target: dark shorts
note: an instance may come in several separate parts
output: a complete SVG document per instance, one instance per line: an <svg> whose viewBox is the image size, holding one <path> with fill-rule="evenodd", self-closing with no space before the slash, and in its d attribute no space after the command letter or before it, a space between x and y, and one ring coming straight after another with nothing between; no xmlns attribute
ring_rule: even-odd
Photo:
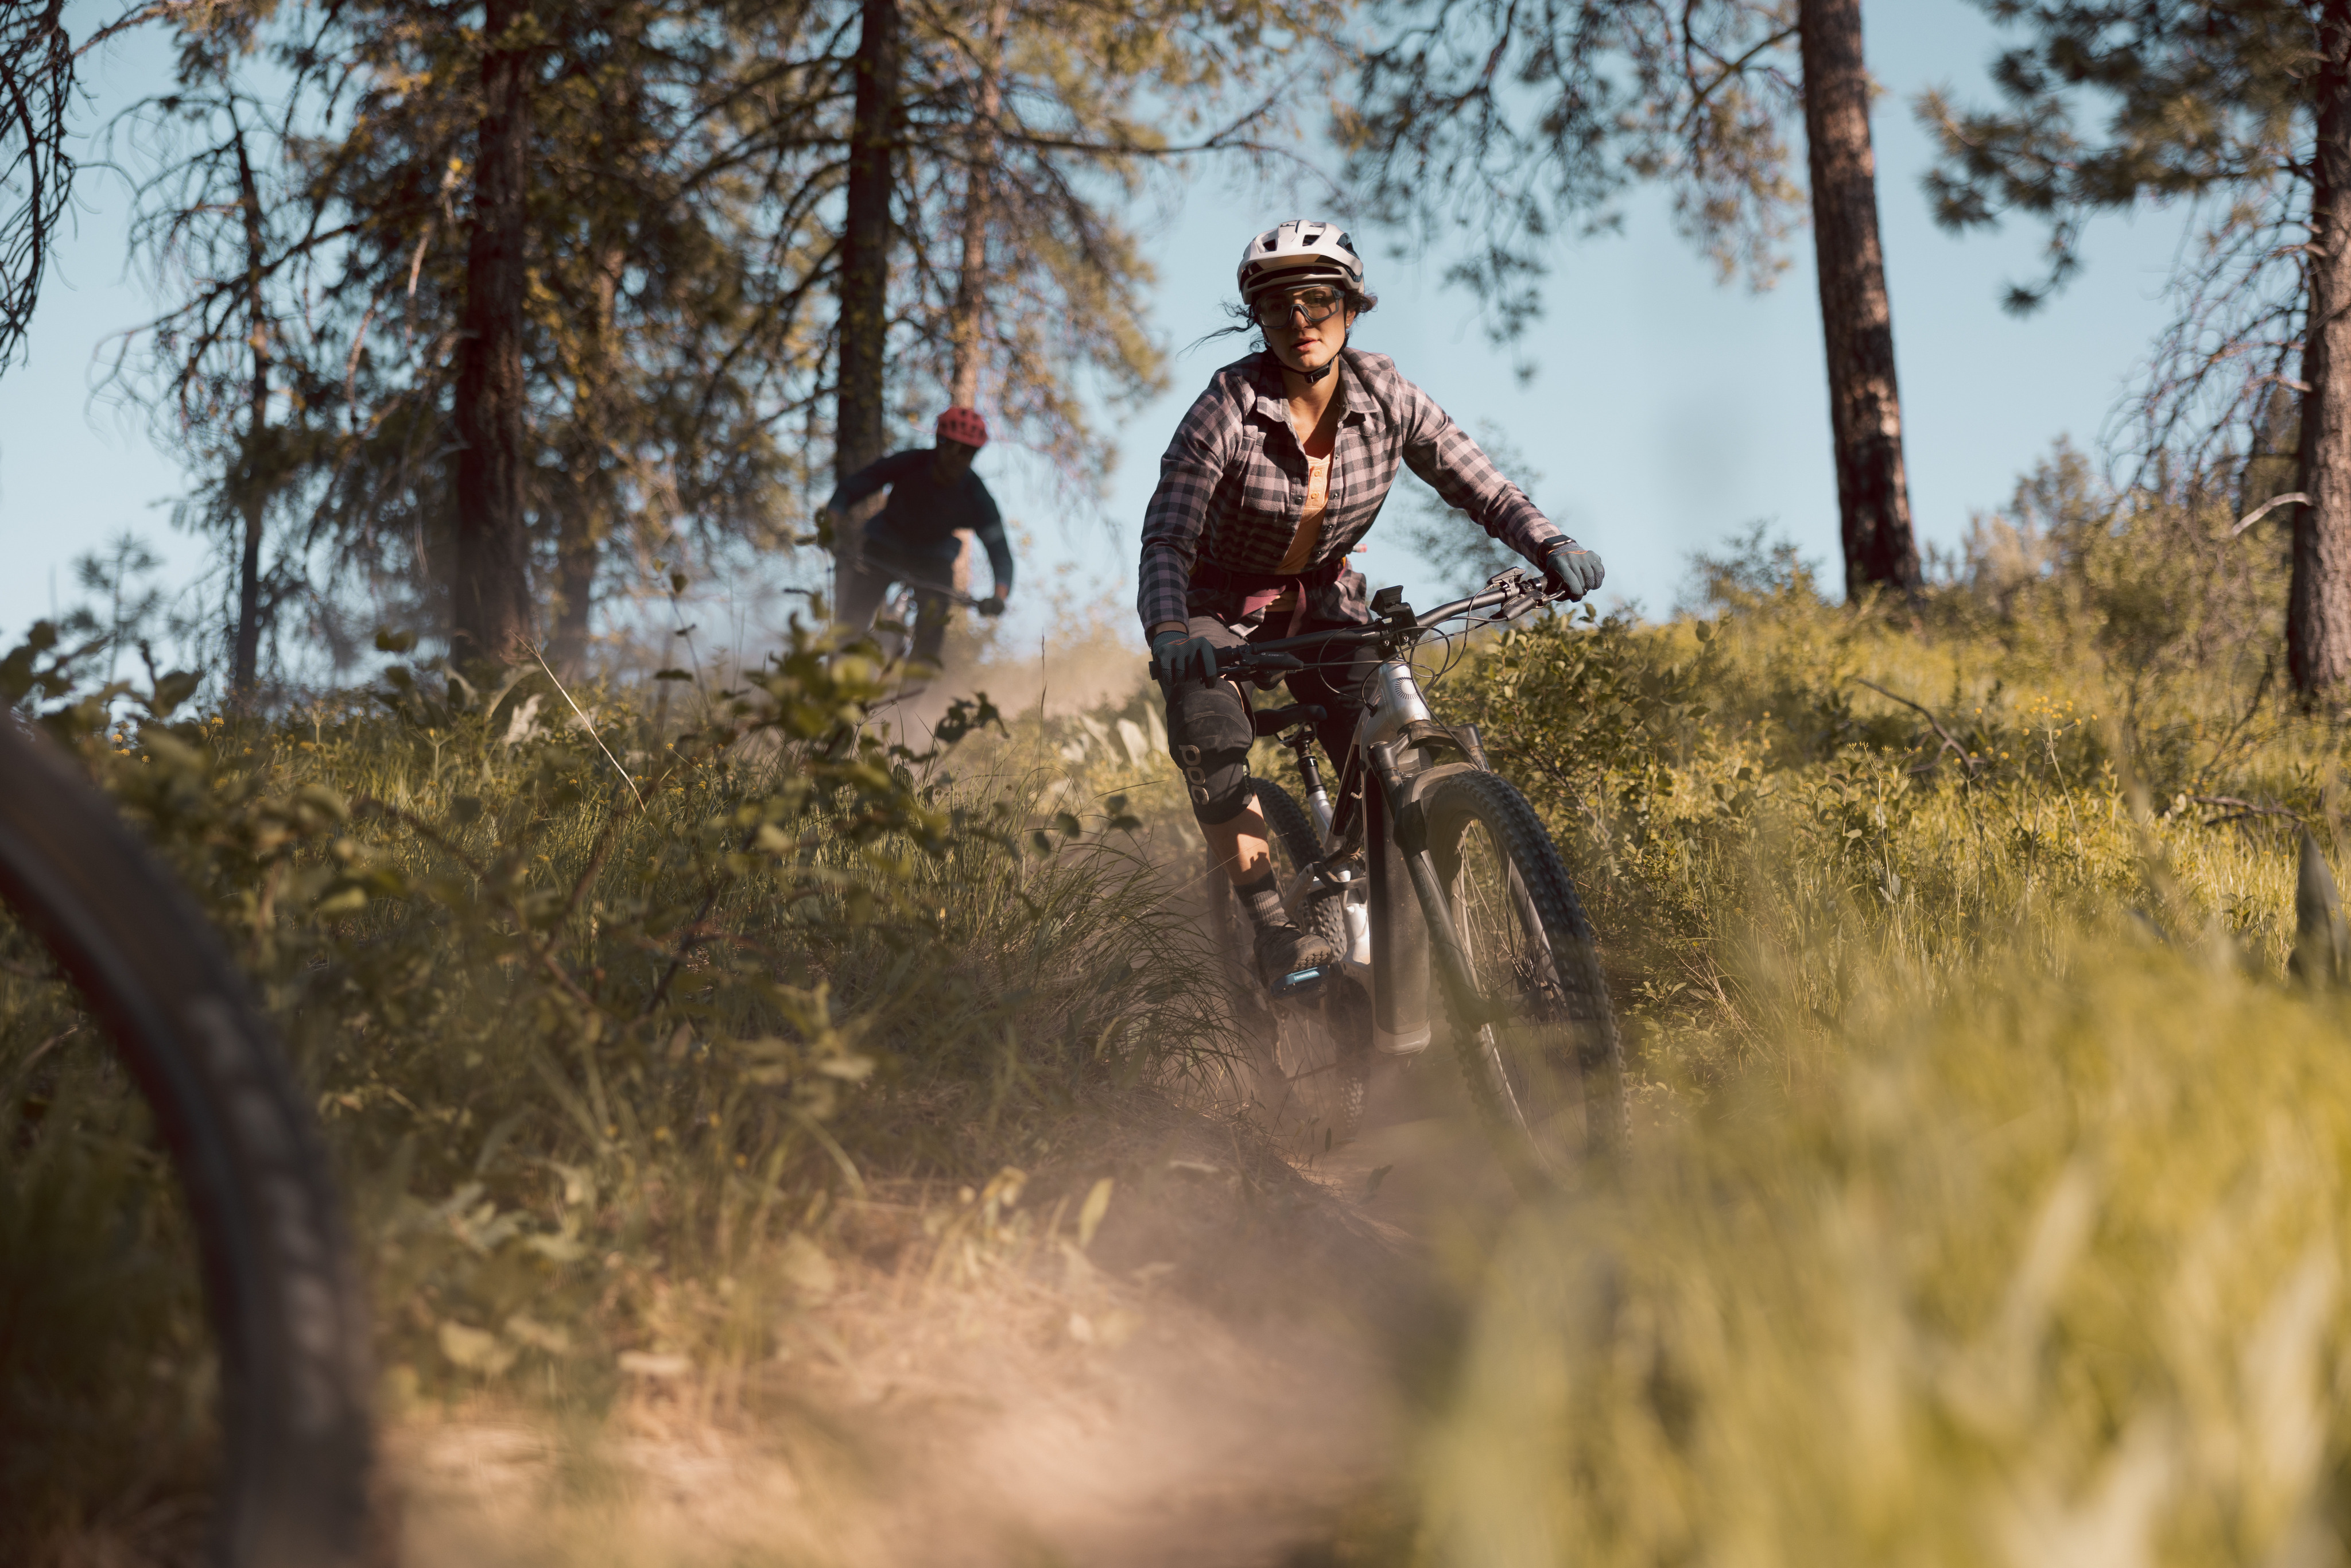
<svg viewBox="0 0 2351 1568"><path fill-rule="evenodd" d="M1254 699L1264 700L1253 688L1221 679L1208 685L1193 680L1165 691L1170 753L1182 771L1196 820L1207 825L1223 824L1246 810L1249 802L1248 757L1255 738L1252 721ZM1378 663L1375 652L1353 643L1318 650L1305 669L1288 675L1289 701L1322 706L1327 716L1318 726L1317 737L1335 768L1352 740L1363 703L1363 693ZM1222 648L1308 633L1361 622L1308 621L1292 633L1284 616L1271 618L1278 623L1238 632L1213 616L1193 615L1189 631Z"/></svg>

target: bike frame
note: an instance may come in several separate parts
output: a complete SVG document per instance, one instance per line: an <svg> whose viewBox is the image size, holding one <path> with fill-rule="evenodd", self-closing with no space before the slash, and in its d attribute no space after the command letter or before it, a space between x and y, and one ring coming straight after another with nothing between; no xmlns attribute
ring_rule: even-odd
<svg viewBox="0 0 2351 1568"><path fill-rule="evenodd" d="M918 620L921 596L933 593L961 608L985 613L984 607L992 601L979 599L948 587L925 580L910 579L899 581L884 598L877 610L874 628L885 650L896 656L905 655L913 647L914 631ZM880 632L881 622L891 622L904 627L904 634Z"/></svg>
<svg viewBox="0 0 2351 1568"><path fill-rule="evenodd" d="M1432 1039L1429 986L1432 958L1458 1009L1470 1008L1476 990L1426 841L1420 803L1440 779L1486 767L1474 727L1447 728L1435 723L1407 655L1422 636L1447 621L1496 608L1487 625L1516 619L1550 597L1533 580L1516 570L1498 575L1482 592L1416 618L1396 590L1384 591L1373 604L1384 617L1372 626L1254 643L1218 655L1219 669L1270 673L1305 666L1292 651L1367 642L1380 644L1383 656L1369 679L1364 706L1343 760L1335 803L1313 758L1311 727L1301 725L1286 741L1299 766L1323 852L1322 860L1297 872L1283 894L1286 905L1313 895L1312 883L1334 884L1344 900L1349 944L1341 970L1370 986L1374 1048L1386 1055L1408 1055L1425 1050ZM1368 874L1360 877L1351 862L1362 850Z"/></svg>

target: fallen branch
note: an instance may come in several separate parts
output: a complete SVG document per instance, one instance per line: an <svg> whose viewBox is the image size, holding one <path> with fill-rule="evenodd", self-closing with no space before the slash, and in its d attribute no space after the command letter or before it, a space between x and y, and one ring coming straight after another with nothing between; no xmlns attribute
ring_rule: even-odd
<svg viewBox="0 0 2351 1568"><path fill-rule="evenodd" d="M2307 827L2307 821L2301 813L2282 807L2256 804L2240 798L2198 794L2187 797L2190 802L2225 809L2230 813L2209 821L2202 824L2208 828L2235 823L2250 817L2269 816L2288 818Z"/></svg>
<svg viewBox="0 0 2351 1568"><path fill-rule="evenodd" d="M1945 727L1931 711L1922 705L1896 694L1862 677L1852 676L1854 682L1917 712L1926 718L1939 738L1940 743L1934 761L1938 762L1945 750L1958 754L1971 780L1982 765ZM1935 763L1930 762L1927 768L1931 769Z"/></svg>

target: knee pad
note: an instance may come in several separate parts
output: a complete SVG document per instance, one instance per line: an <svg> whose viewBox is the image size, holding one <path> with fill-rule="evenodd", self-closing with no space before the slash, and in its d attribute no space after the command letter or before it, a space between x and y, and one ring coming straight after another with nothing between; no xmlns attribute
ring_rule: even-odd
<svg viewBox="0 0 2351 1568"><path fill-rule="evenodd" d="M1181 772L1196 820L1206 826L1227 822L1246 810L1249 801L1248 756L1255 736L1247 703L1229 685L1220 682L1210 687L1193 686L1171 695L1168 704L1169 751Z"/></svg>

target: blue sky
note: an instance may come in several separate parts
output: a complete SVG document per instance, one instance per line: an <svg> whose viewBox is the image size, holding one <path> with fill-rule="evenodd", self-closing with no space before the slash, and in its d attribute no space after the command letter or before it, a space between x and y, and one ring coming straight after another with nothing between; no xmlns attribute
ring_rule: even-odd
<svg viewBox="0 0 2351 1568"><path fill-rule="evenodd" d="M1762 519L1834 569L1836 520L1818 314L1807 235L1797 235L1791 270L1766 294L1716 283L1711 267L1673 231L1661 199L1635 202L1621 235L1560 246L1542 318L1509 350L1489 345L1468 296L1440 286L1442 257L1417 264L1390 259L1387 237L1364 227L1382 308L1358 326L1357 343L1390 355L1468 428L1499 434L1543 476L1533 498L1609 563L1609 589L1656 613L1672 606L1691 555ZM2182 232L2177 213L2094 225L2083 276L2039 314L2020 321L1998 308L2003 280L2033 273L2042 235L2032 227L1960 239L1934 228L1917 183L1931 152L1907 106L1921 88L1946 84L1980 101L1997 35L1963 0L1865 0L1872 69L1887 89L1875 118L1881 202L1915 517L1924 540L1952 545L1972 512L2002 505L2015 482L2063 434L2093 445L2166 316L2160 292ZM183 476L132 417L91 400L95 360L107 338L142 319L150 305L124 267L120 183L92 169L79 188L80 218L45 294L26 359L0 376L0 525L11 568L0 580L0 634L73 600L69 560L128 527L146 535L183 579L202 567L198 546L167 527ZM1234 348L1230 339L1173 358L1170 391L1123 422L1106 507L1072 510L1017 452L991 447L979 466L1032 543L1022 580L1034 585L1059 565L1082 591L1130 601L1135 539L1160 452L1183 409ZM1146 308L1165 340L1179 349L1219 324L1234 257L1249 234L1306 204L1209 179L1149 232L1162 282ZM167 57L157 39L120 47L99 65L101 110L157 81ZM1362 564L1372 580L1429 592L1429 573L1376 529ZM1025 643L1041 632L1041 595L1022 593L1008 632ZM1520 357L1539 367L1523 384L1511 371Z"/></svg>

